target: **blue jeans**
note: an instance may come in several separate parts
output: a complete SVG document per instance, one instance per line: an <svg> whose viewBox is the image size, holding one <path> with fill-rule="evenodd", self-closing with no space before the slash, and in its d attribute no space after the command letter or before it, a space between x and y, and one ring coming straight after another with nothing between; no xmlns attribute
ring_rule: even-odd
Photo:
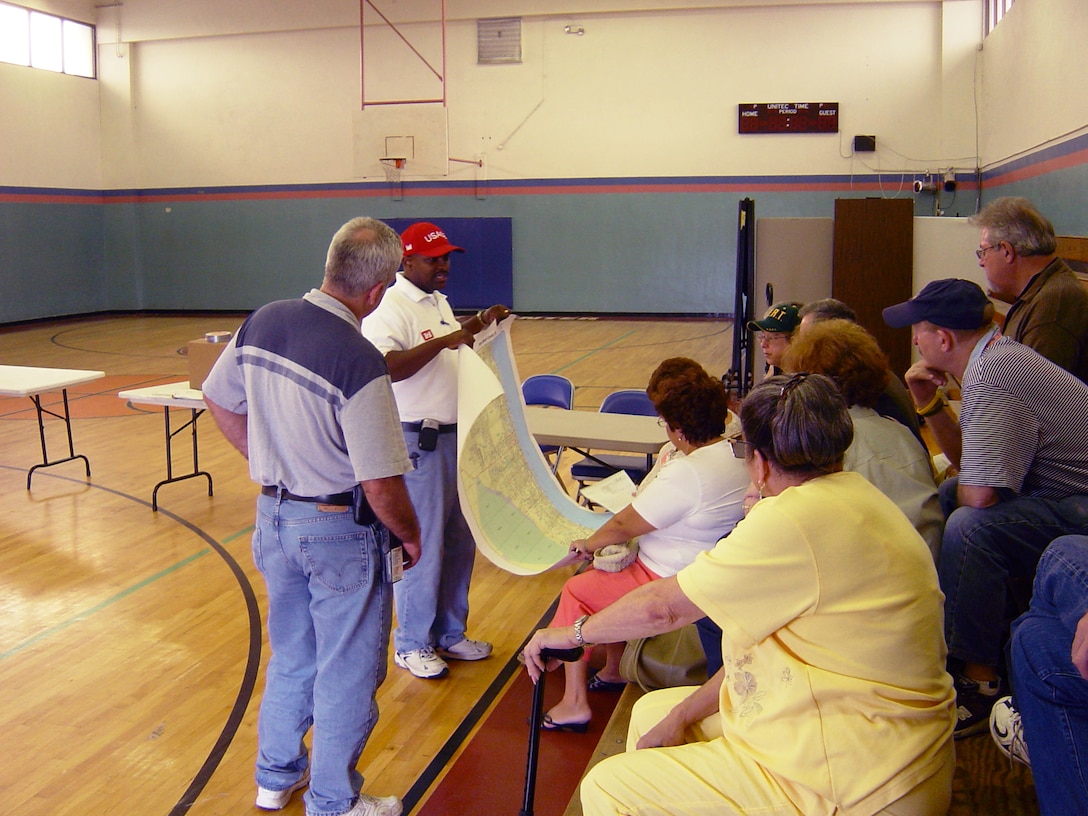
<svg viewBox="0 0 1088 816"><path fill-rule="evenodd" d="M945 595L945 633L950 656L963 661L994 667L998 666L1007 630L1006 610L1010 577L1031 584L1040 555L1051 541L1062 535L1088 533L1088 496L1079 495L1057 500L1028 497L1019 497L982 509L955 506L956 479L948 479L940 486L940 501L947 518L938 567L941 588Z"/></svg>
<svg viewBox="0 0 1088 816"><path fill-rule="evenodd" d="M351 809L364 781L355 767L379 715L374 695L386 676L392 593L383 577L383 548L389 547L385 528L356 526L349 507L340 512L321 512L315 504L282 500L259 495L252 548L255 563L265 579L268 592L268 630L271 652L258 722L257 785L279 791L294 784L310 766L311 778L305 798L307 816L338 816ZM312 758L308 758L303 739L312 724Z"/></svg>
<svg viewBox="0 0 1088 816"><path fill-rule="evenodd" d="M1078 621L1088 612L1088 536L1065 536L1054 541L1039 560L1030 609L1014 623L1010 653L1015 704L1021 715L1041 812L1044 816L1062 816L1088 812L1088 683L1071 663L1071 648Z"/></svg>
<svg viewBox="0 0 1088 816"><path fill-rule="evenodd" d="M406 432L405 441L415 469L404 476L408 492L418 518L421 532L421 558L394 587L398 625L394 633L394 648L400 652L414 651L429 646L448 647L464 639L469 609L468 592L476 550L475 542L460 507L457 489L457 441L455 433L439 434L436 451L420 451L416 432Z"/></svg>

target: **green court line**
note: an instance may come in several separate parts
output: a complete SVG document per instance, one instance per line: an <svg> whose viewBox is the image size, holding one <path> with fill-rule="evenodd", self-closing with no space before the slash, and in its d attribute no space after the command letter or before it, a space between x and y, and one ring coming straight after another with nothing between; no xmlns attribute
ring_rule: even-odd
<svg viewBox="0 0 1088 816"><path fill-rule="evenodd" d="M81 622L92 615L105 609L153 583L174 573L210 553L211 549L205 548L124 590L85 611L47 629L27 640L5 651L0 653L0 661L7 659L37 643L50 637L77 623ZM252 525L221 541L225 544L240 537L253 530Z"/></svg>
<svg viewBox="0 0 1088 816"><path fill-rule="evenodd" d="M236 540L244 535L251 534L256 526L254 525L249 525L249 526L232 535L222 539L220 543L224 545Z"/></svg>
<svg viewBox="0 0 1088 816"><path fill-rule="evenodd" d="M627 337L637 333L634 329L599 347L552 371L551 373L556 374L570 367L619 342Z"/></svg>

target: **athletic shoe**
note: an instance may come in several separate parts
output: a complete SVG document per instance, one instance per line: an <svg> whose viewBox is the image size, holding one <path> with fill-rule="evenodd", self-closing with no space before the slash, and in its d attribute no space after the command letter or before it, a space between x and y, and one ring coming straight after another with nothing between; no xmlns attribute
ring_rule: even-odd
<svg viewBox="0 0 1088 816"><path fill-rule="evenodd" d="M355 806L343 816L399 816L402 812L402 804L396 796L376 797L360 793Z"/></svg>
<svg viewBox="0 0 1088 816"><path fill-rule="evenodd" d="M492 644L486 642L473 640L466 637L459 642L447 647L439 647L438 652L443 658L466 661L475 661L489 657L492 652Z"/></svg>
<svg viewBox="0 0 1088 816"><path fill-rule="evenodd" d="M957 723L954 730L954 737L958 739L983 732L987 728L991 711L999 698L1002 685L1000 680L990 682L973 680L961 675L956 675L954 680L956 695L956 705Z"/></svg>
<svg viewBox="0 0 1088 816"><path fill-rule="evenodd" d="M394 661L395 665L411 672L415 677L423 679L437 679L445 676L448 672L448 667L442 658L437 655L431 645L419 650L394 653Z"/></svg>
<svg viewBox="0 0 1088 816"><path fill-rule="evenodd" d="M998 700L994 705L991 711L989 721L991 735L1002 753L1012 761L1019 762L1024 765L1030 767L1030 761L1027 745L1024 736L1021 718L1013 703L1012 697L1006 696Z"/></svg>
<svg viewBox="0 0 1088 816"><path fill-rule="evenodd" d="M307 786L310 778L309 768L299 780L289 787L282 790L272 790L259 787L255 803L256 807L266 810L280 810L288 804L294 792Z"/></svg>

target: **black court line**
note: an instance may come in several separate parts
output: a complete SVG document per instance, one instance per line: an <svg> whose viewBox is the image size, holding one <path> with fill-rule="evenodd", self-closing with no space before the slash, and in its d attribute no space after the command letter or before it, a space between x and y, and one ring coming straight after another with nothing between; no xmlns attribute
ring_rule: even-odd
<svg viewBox="0 0 1088 816"><path fill-rule="evenodd" d="M260 613L252 586L235 559L216 540L193 524L160 506L158 512L180 524L205 541L223 560L234 574L245 599L250 625L249 653L243 679L230 713L217 740L187 789L169 812L167 816L184 816L196 802L218 767L238 730L255 688L260 659L262 634ZM514 675L524 668L517 658L536 630L547 625L553 616L559 601L558 595L476 703L402 798L404 813L409 814L417 807L428 790ZM151 508L149 502L115 489L68 477L43 473L50 478L89 486ZM0 466L12 470L21 470L11 466Z"/></svg>
<svg viewBox="0 0 1088 816"><path fill-rule="evenodd" d="M184 527L207 543L229 567L234 575L245 600L249 621L249 648L243 678L230 712L217 739L206 758L181 797L169 812L168 816L184 816L196 802L221 762L240 726L246 709L253 696L260 662L262 633L260 613L252 586L239 564L219 542L192 523L160 506L158 513L171 519ZM41 474L50 478L88 486L123 498L152 509L149 502L118 490L78 479L52 474ZM11 466L0 466L12 470L22 470Z"/></svg>
<svg viewBox="0 0 1088 816"><path fill-rule="evenodd" d="M524 668L517 658L537 629L544 627L552 618L559 602L558 596L523 641L478 701L472 708L408 791L402 798L404 813L411 814L423 797L459 748L464 744L473 728L477 725L490 706L498 697L516 672Z"/></svg>

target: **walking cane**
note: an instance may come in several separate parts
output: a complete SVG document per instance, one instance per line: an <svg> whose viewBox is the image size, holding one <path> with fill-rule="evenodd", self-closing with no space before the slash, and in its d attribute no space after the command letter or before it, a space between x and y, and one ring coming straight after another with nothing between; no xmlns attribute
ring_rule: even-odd
<svg viewBox="0 0 1088 816"><path fill-rule="evenodd" d="M532 701L532 714L530 720L530 731L525 783L522 807L518 816L533 816L533 809L540 736L543 711L544 690L546 671L543 671L537 680L534 687ZM558 650L545 648L541 653L541 660L546 665L549 660L556 659L565 662L572 662L581 658L584 651L580 646L575 648Z"/></svg>

